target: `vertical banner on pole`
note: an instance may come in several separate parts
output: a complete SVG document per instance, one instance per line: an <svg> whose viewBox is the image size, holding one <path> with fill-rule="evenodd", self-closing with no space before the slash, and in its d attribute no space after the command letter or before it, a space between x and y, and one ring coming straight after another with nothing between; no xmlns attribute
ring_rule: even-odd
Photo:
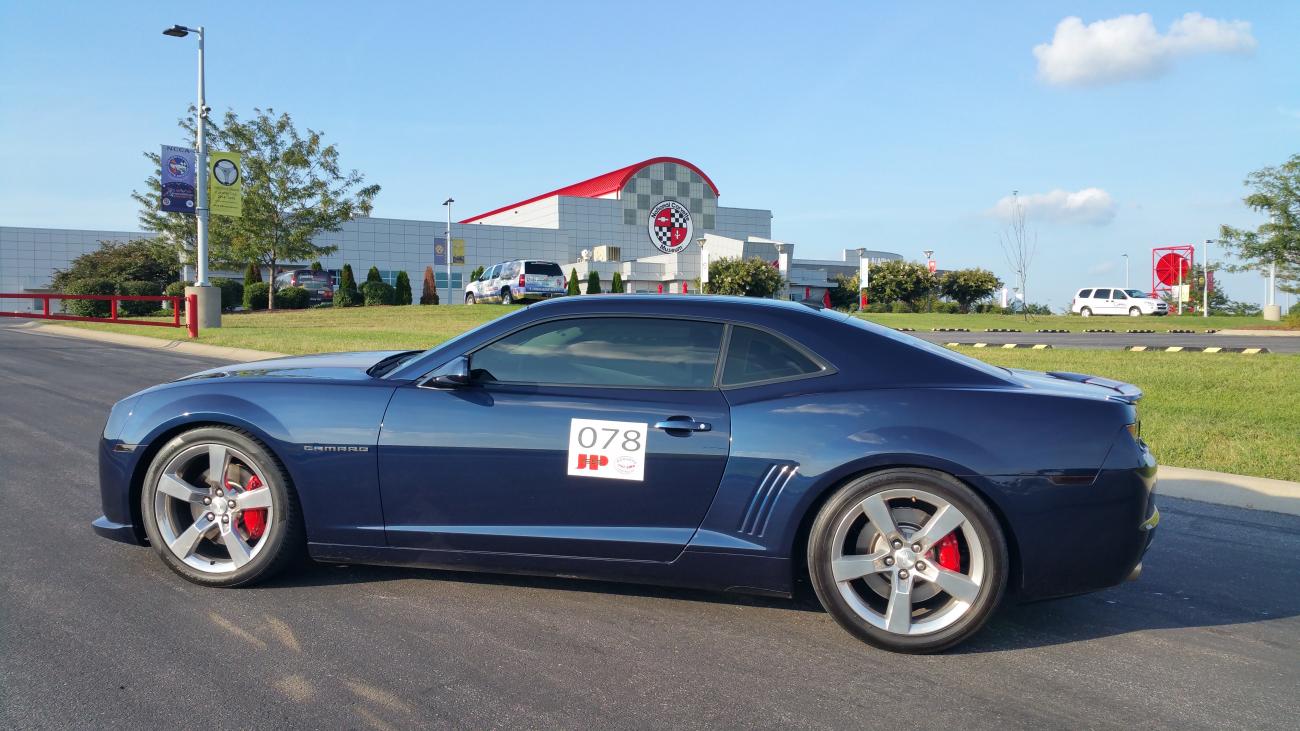
<svg viewBox="0 0 1300 731"><path fill-rule="evenodd" d="M447 250L446 239L443 237L435 237L434 242L434 265L445 265L447 262Z"/></svg>
<svg viewBox="0 0 1300 731"><path fill-rule="evenodd" d="M161 187L160 210L166 212L195 213L196 203L196 180L195 153L192 149L162 144L160 159L161 164L160 179Z"/></svg>
<svg viewBox="0 0 1300 731"><path fill-rule="evenodd" d="M453 238L451 247L452 259L452 264L457 265L463 265L465 262L465 243L463 239L457 238Z"/></svg>
<svg viewBox="0 0 1300 731"><path fill-rule="evenodd" d="M240 217L242 213L242 187L243 175L241 154L232 152L211 152L208 159L209 175L207 183L209 187L209 213L231 217Z"/></svg>

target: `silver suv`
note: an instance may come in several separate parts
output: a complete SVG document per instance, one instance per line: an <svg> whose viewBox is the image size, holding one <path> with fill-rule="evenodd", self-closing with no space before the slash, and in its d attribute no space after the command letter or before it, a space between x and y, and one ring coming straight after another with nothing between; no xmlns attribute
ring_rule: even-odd
<svg viewBox="0 0 1300 731"><path fill-rule="evenodd" d="M531 260L512 260L489 266L479 278L469 283L465 289L464 300L467 305L482 302L499 302L504 304L545 299L564 295L566 291L563 270L554 262Z"/></svg>
<svg viewBox="0 0 1300 731"><path fill-rule="evenodd" d="M1168 315L1168 305L1164 301L1150 296L1145 292L1135 289L1109 288L1086 288L1078 291L1071 303L1071 312L1087 317L1094 315L1125 315L1136 317L1143 315Z"/></svg>

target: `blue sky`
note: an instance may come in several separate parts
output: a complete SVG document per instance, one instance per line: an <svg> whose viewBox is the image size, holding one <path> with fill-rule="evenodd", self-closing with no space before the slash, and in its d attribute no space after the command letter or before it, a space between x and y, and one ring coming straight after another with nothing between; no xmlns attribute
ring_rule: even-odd
<svg viewBox="0 0 1300 731"><path fill-rule="evenodd" d="M208 101L217 112L273 106L338 143L344 162L383 186L375 215L441 220L443 198L456 197L458 219L655 155L679 156L697 163L719 184L722 205L773 209L773 236L798 243L800 257L832 257L845 247L877 247L915 258L932 248L941 267L984 266L1007 278L996 206L1014 189L1027 198L1040 247L1028 288L1031 300L1062 306L1078 286L1123 283L1122 253L1131 255L1133 286L1148 284L1150 247L1212 239L1221 223L1252 226L1260 219L1240 203L1246 173L1300 152L1300 4L1276 2L1012 3L584 3L190 3L109 3L9 2L0 10L0 224L134 230L136 209L128 194L150 173L141 151L186 142L174 124L194 95L194 41L163 37L160 29L177 22L208 27ZM1237 274L1225 279L1232 298L1262 301L1265 285L1257 274Z"/></svg>

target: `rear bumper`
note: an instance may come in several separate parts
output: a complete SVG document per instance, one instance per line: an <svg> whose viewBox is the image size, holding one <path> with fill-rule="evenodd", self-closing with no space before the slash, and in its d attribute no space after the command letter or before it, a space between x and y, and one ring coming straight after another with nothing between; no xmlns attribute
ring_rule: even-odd
<svg viewBox="0 0 1300 731"><path fill-rule="evenodd" d="M540 301L565 296L568 292L526 292L516 293L512 295L517 301Z"/></svg>

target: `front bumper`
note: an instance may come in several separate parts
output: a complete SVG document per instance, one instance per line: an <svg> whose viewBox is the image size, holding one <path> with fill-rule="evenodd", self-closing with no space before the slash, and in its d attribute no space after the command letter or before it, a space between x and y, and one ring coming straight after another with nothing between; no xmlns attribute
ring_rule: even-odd
<svg viewBox="0 0 1300 731"><path fill-rule="evenodd" d="M133 525L114 522L102 515L91 523L91 527L97 535L111 540L134 545L146 545L137 535Z"/></svg>

